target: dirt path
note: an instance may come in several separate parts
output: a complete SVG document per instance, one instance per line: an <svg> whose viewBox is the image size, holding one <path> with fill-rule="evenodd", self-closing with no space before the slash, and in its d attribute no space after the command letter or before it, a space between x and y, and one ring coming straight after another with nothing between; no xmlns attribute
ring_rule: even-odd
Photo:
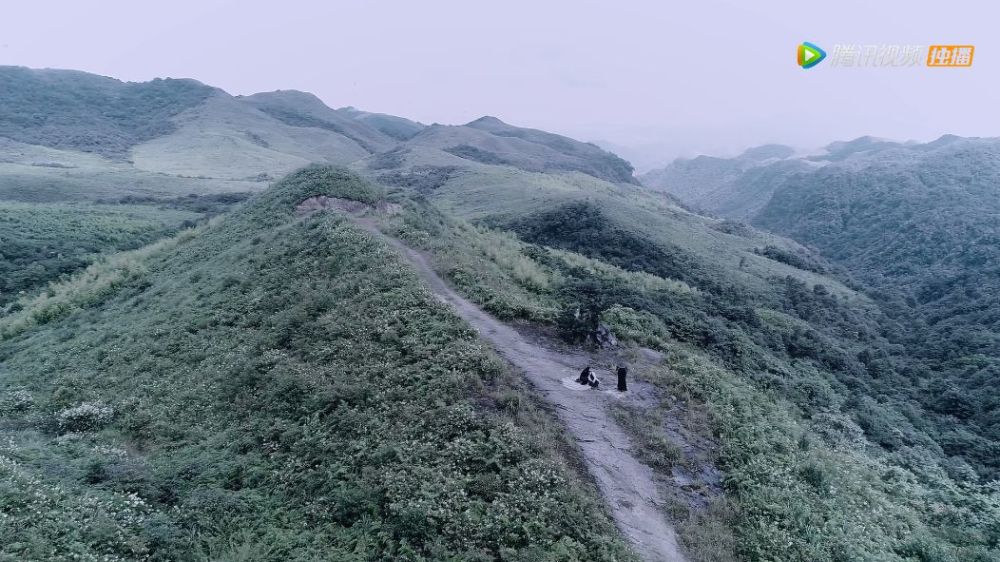
<svg viewBox="0 0 1000 562"><path fill-rule="evenodd" d="M567 380L575 377L591 359L586 355L559 352L528 342L514 329L492 317L451 289L432 268L425 256L396 239L382 234L372 220L355 217L356 222L368 231L386 240L410 262L438 298L448 304L506 359L521 370L539 393L556 408L562 421L569 430L582 451L584 460L607 502L617 525L643 559L649 562L680 562L685 560L679 549L675 533L658 508L662 501L651 469L633 456L629 437L611 417L606 408L607 401L620 399L615 391L595 391ZM643 393L636 381L630 381L630 392ZM614 384L607 375L602 384Z"/></svg>

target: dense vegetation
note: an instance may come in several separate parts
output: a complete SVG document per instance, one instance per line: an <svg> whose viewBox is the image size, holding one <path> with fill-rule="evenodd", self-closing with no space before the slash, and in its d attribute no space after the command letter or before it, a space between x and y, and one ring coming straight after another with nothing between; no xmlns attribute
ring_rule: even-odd
<svg viewBox="0 0 1000 562"><path fill-rule="evenodd" d="M464 560L558 561L631 559L588 485L564 458L570 449L511 373L445 307L430 296L387 246L333 214L323 213L299 219L291 213L297 202L319 193L374 202L380 192L344 172L313 167L297 173L229 215L163 244L94 266L81 278L51 287L51 295L23 301L23 309L0 321L0 558L24 560L74 559L231 560Z"/></svg>
<svg viewBox="0 0 1000 562"><path fill-rule="evenodd" d="M201 195L192 193L181 197L160 197L129 195L121 197L114 201L110 201L98 199L98 203L126 205L145 205L154 206L160 209L187 211L209 217L224 213L236 205L249 199L253 194L249 192L226 192L224 193L212 193Z"/></svg>
<svg viewBox="0 0 1000 562"><path fill-rule="evenodd" d="M812 255L806 252L793 252L771 245L769 245L757 250L758 254L779 262L804 270L811 271L822 274L828 272L829 267L817 256Z"/></svg>
<svg viewBox="0 0 1000 562"><path fill-rule="evenodd" d="M422 194L430 193L446 184L449 180L461 173L457 166L415 166L406 171L394 171L385 173L378 176L378 182L390 186L406 188Z"/></svg>
<svg viewBox="0 0 1000 562"><path fill-rule="evenodd" d="M491 165L503 165L510 164L511 162L495 153L469 144L462 144L451 147L445 148L445 151L461 158L471 160L479 163Z"/></svg>
<svg viewBox="0 0 1000 562"><path fill-rule="evenodd" d="M175 232L182 226L199 218L199 214L182 210L165 210L136 206L78 205L35 205L0 201L0 310L23 292L32 292L65 275L87 266L99 255L137 248Z"/></svg>
<svg viewBox="0 0 1000 562"><path fill-rule="evenodd" d="M950 458L969 463L984 480L1000 479L1000 299L1000 190L1000 149L994 140L970 141L949 139L892 152L885 151L846 166L831 166L811 174L790 178L755 219L755 223L815 246L869 287L899 328L892 332L893 340L906 348L907 355L897 358L898 367L906 372L913 398L939 415L937 443Z"/></svg>
<svg viewBox="0 0 1000 562"><path fill-rule="evenodd" d="M216 90L192 80L159 79L144 83L124 83L116 80L74 71L36 70L19 67L0 67L0 97L4 102L0 107L0 135L25 143L94 152L107 156L122 157L132 145L172 132L175 126L169 119L175 115L202 102Z"/></svg>
<svg viewBox="0 0 1000 562"><path fill-rule="evenodd" d="M927 144L902 144L866 137L830 145L825 153L802 160L788 160L748 167L745 159L699 159L675 164L646 178L676 190L686 201L788 236L815 248L839 268L831 270L810 257L765 247L758 251L765 256L803 269L831 272L858 287L867 287L887 318L881 329L895 351L883 359L900 375L904 399L921 405L920 417L941 456L958 466L969 466L983 482L1000 478L1000 400L996 381L1000 368L1000 260L997 215L1000 211L1000 147L995 139L968 139L946 136ZM710 193L684 192L685 182L707 185L726 171L725 187L713 187ZM877 441L895 450L904 445L899 440L884 436ZM806 164L806 159L827 165Z"/></svg>
<svg viewBox="0 0 1000 562"><path fill-rule="evenodd" d="M960 561L997 559L1000 524L1000 503L990 484L983 484L968 460L944 448L952 433L949 418L922 407L912 394L911 380L899 360L906 354L885 336L899 327L869 304L840 298L821 284L810 286L791 277L773 279L770 293L762 294L734 285L694 254L679 262L675 250L611 221L597 209L578 203L513 220L509 217L486 223L507 225L536 246L495 231L470 226L415 202L389 225L401 236L435 254L438 266L459 288L496 315L552 324L569 338L584 336L600 321L610 325L621 338L668 352L664 366L642 375L709 419L712 435L719 440L718 462L725 475L725 498L700 511L681 504L670 508L694 559L702 560L909 560ZM652 443L648 458L661 459L656 468L670 475L670 457L657 439L637 434L638 443Z"/></svg>

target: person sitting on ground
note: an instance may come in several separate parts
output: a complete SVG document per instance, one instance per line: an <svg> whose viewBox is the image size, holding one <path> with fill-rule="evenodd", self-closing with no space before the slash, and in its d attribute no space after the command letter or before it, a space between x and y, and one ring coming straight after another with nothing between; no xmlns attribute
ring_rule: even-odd
<svg viewBox="0 0 1000 562"><path fill-rule="evenodd" d="M619 392L623 392L627 391L627 382L628 366L625 364L620 364L617 368L617 372L618 382L617 389Z"/></svg>
<svg viewBox="0 0 1000 562"><path fill-rule="evenodd" d="M593 372L592 369L589 373L588 380L587 384L593 389L597 389L599 387L600 381Z"/></svg>
<svg viewBox="0 0 1000 562"><path fill-rule="evenodd" d="M583 371L581 371L580 375L577 381L579 384L584 385L589 384L589 381L592 374L591 367L590 365L587 365Z"/></svg>

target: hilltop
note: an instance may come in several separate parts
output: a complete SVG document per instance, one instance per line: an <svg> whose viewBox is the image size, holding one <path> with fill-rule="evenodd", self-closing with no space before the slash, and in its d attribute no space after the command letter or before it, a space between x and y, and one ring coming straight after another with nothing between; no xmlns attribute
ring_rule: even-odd
<svg viewBox="0 0 1000 562"><path fill-rule="evenodd" d="M295 204L317 194L373 201L381 197L378 189L340 171L312 169L294 174L223 219L127 259L132 263L111 263L0 320L0 376L2 513L19 525L0 527L0 552L21 559L42 559L50 554L141 559L234 558L249 552L266 560L363 559L371 556L431 560L551 559L630 560L589 485L562 452L566 444L523 385L448 309L433 299L389 248L333 213L297 218ZM587 517L587 527L576 524L575 517Z"/></svg>

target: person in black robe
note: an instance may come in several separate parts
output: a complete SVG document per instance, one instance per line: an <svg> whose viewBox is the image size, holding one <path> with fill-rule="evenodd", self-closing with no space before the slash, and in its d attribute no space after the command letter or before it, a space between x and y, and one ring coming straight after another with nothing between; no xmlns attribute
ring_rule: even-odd
<svg viewBox="0 0 1000 562"><path fill-rule="evenodd" d="M589 384L590 378L592 374L590 365L587 365L583 371L581 371L580 375L577 381L579 384L584 385Z"/></svg>
<svg viewBox="0 0 1000 562"><path fill-rule="evenodd" d="M625 365L619 365L617 368L617 389L619 392L623 392L627 391L627 381L628 367Z"/></svg>

